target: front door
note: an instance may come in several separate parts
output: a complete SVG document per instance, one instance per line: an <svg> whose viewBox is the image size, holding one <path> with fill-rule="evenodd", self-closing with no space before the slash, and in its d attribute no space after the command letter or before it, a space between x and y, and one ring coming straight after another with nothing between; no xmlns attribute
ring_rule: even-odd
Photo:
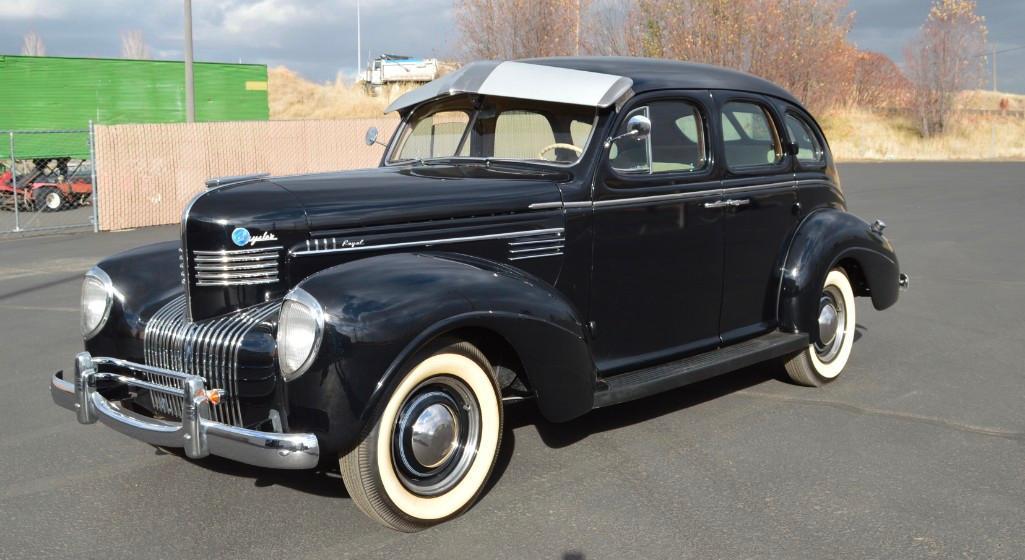
<svg viewBox="0 0 1025 560"><path fill-rule="evenodd" d="M787 153L778 114L768 100L757 96L716 92L725 170L722 186L726 206L724 222L724 267L722 309L720 320L720 332L725 345L774 329L777 325L777 299L781 258L798 219L797 192L793 173L792 156Z"/></svg>
<svg viewBox="0 0 1025 560"><path fill-rule="evenodd" d="M720 172L711 155L709 136L712 113L707 92L638 97L621 114L614 136L624 132L627 119L636 114L646 115L653 124L649 138L640 141L628 137L615 142L608 148L606 161L597 179L594 201L594 250L591 312L594 325L593 352L600 375L608 375L716 347L722 283L722 221L725 213L721 205Z"/></svg>

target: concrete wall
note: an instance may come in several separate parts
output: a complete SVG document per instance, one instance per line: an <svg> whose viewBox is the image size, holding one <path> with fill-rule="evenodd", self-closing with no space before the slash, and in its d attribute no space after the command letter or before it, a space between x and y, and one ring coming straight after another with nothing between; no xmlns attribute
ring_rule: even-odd
<svg viewBox="0 0 1025 560"><path fill-rule="evenodd" d="M194 195L205 188L204 180L213 177L267 172L276 175L295 174L377 166L383 151L381 146L367 147L363 140L367 127L376 126L381 130L381 139L387 139L399 121L394 118L355 118L329 121L267 121L118 125L97 125L95 137L100 229L107 231L180 222L182 209Z"/></svg>

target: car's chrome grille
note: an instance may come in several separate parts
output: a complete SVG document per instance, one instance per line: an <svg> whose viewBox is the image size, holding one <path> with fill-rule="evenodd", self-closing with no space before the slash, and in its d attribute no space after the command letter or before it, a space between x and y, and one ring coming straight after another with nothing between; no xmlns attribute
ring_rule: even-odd
<svg viewBox="0 0 1025 560"><path fill-rule="evenodd" d="M509 241L508 257L511 261L563 255L564 239L562 229L541 235L526 236L514 238Z"/></svg>
<svg viewBox="0 0 1025 560"><path fill-rule="evenodd" d="M243 337L255 326L278 310L281 301L268 302L201 323L188 322L185 317L186 300L184 296L179 296L159 309L147 323L144 332L144 360L145 364L204 377L208 387L221 389L225 392L220 404L211 409L216 421L238 426L243 426L238 394L237 360ZM153 392L150 396L155 411L180 419L183 403L180 398ZM175 387L183 387L180 380L153 374L146 374L152 382Z"/></svg>
<svg viewBox="0 0 1025 560"><path fill-rule="evenodd" d="M196 286L220 286L253 285L275 283L279 281L279 266L282 250L281 245L254 249L226 250L209 251L197 250L191 251L192 266ZM182 273L184 278L187 268L183 260Z"/></svg>

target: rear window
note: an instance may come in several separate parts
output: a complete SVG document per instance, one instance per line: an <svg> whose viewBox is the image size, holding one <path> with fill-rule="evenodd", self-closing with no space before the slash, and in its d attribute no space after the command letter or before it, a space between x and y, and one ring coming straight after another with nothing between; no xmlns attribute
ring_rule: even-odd
<svg viewBox="0 0 1025 560"><path fill-rule="evenodd" d="M816 163L824 161L824 150L818 138L814 132L811 125L804 119L792 113L787 113L785 119L787 130L791 140L797 145L798 151L796 156L799 162L804 162Z"/></svg>

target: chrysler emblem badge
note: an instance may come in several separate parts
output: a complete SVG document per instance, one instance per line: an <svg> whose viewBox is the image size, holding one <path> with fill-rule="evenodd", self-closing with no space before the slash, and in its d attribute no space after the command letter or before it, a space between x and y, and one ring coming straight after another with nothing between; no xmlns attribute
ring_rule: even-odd
<svg viewBox="0 0 1025 560"><path fill-rule="evenodd" d="M231 234L231 238L234 244L240 247L243 247L250 243L252 237L249 231L245 228L235 228Z"/></svg>
<svg viewBox="0 0 1025 560"><path fill-rule="evenodd" d="M277 241L278 239L274 233L266 232L254 236L245 228L235 228L231 234L231 238L234 244L240 247L248 245L252 246L259 242L270 241Z"/></svg>

